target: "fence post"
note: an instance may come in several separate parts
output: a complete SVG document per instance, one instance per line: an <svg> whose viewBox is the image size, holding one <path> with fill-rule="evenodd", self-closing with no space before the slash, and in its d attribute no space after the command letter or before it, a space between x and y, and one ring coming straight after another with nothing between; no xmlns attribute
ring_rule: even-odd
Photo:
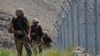
<svg viewBox="0 0 100 56"><path fill-rule="evenodd" d="M95 29L94 27L95 31L95 56L98 54L98 44L97 46L98 43L98 39L97 41L98 37L98 32L97 34L98 30L98 23L97 19L98 21L97 14L97 0L94 0L94 21L95 19L94 25Z"/></svg>
<svg viewBox="0 0 100 56"><path fill-rule="evenodd" d="M62 39L61 30L61 26L58 28L60 29L59 32L59 47L61 48L62 41L61 37Z"/></svg>
<svg viewBox="0 0 100 56"><path fill-rule="evenodd" d="M72 44L74 47L74 23L73 12L73 0L71 0L72 5L71 8L71 20L72 24L71 26L72 28L71 27L72 31Z"/></svg>
<svg viewBox="0 0 100 56"><path fill-rule="evenodd" d="M85 0L84 4L85 12L85 45L87 53L88 51L88 32L87 21L88 23L87 16L87 11L88 13L87 8L87 0Z"/></svg>
<svg viewBox="0 0 100 56"><path fill-rule="evenodd" d="M80 18L79 20L80 17L79 12L80 12L79 8L80 10L79 6L80 8L80 4L78 0L77 7L77 28L78 32L77 30L78 34L78 46L80 46Z"/></svg>

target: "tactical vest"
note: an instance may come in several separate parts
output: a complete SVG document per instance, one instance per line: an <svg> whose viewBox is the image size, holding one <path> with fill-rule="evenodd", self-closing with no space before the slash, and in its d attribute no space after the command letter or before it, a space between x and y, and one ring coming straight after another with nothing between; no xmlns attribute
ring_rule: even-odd
<svg viewBox="0 0 100 56"><path fill-rule="evenodd" d="M40 29L38 29L42 26L38 25L36 28L34 25L31 25L31 33L34 32L37 34L33 36L32 34L31 36L33 40L37 40L39 38L40 39L42 35L42 33Z"/></svg>
<svg viewBox="0 0 100 56"><path fill-rule="evenodd" d="M27 25L27 18L25 17L23 17L21 21L20 21L16 18L13 18L12 21L14 29L15 30L23 30L21 29L22 27L24 31L25 30L28 34L28 29L29 29ZM23 37L23 35L14 34L14 36L21 37ZM19 24L20 23L20 26Z"/></svg>

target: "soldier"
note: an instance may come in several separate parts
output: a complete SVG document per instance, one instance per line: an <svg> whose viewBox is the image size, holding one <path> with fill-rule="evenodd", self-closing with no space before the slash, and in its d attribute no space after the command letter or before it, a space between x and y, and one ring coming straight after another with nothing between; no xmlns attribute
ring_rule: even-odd
<svg viewBox="0 0 100 56"><path fill-rule="evenodd" d="M22 56L22 52L23 46L25 47L27 54L27 56L31 56L31 52L32 54L30 45L27 40L30 40L30 25L28 20L24 15L24 9L22 8L18 8L15 13L16 13L16 17L12 18L12 22L11 20L9 27L8 32L14 34L14 39L17 51L18 55L18 56Z"/></svg>
<svg viewBox="0 0 100 56"><path fill-rule="evenodd" d="M42 35L43 35L41 26L38 24L39 22L37 18L34 18L33 22L31 26L31 33L30 33L32 41L32 46L35 51L38 51L36 50L38 47L39 52L42 52L41 43L41 39Z"/></svg>
<svg viewBox="0 0 100 56"><path fill-rule="evenodd" d="M41 38L43 48L47 49L51 47L51 45L52 39L48 36L48 32L46 30L45 32L44 30L43 35Z"/></svg>

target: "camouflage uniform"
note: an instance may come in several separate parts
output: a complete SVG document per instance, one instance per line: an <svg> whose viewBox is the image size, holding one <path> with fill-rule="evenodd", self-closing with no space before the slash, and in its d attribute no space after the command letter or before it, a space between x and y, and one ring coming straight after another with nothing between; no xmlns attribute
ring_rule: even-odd
<svg viewBox="0 0 100 56"><path fill-rule="evenodd" d="M31 53L31 47L29 43L25 40L20 39L16 37L14 38L16 47L18 54L18 56L22 56L23 45L24 47L25 45L26 53L27 51L27 56L31 56L32 51Z"/></svg>
<svg viewBox="0 0 100 56"><path fill-rule="evenodd" d="M42 52L41 39L42 35L43 35L41 26L37 24L39 23L37 19L38 18L34 18L33 23L31 26L31 33L35 33L31 35L32 41L32 46L33 50L34 50L38 51L36 50L38 47L39 52ZM38 25L35 25L36 24Z"/></svg>
<svg viewBox="0 0 100 56"><path fill-rule="evenodd" d="M31 56L32 51L31 53L31 47L28 41L24 39L21 39L25 37L20 36L14 36L14 39L16 47L18 54L18 56L22 56L22 49L24 45L27 52L27 55L30 56ZM10 26L10 28L13 28L13 23L11 21Z"/></svg>

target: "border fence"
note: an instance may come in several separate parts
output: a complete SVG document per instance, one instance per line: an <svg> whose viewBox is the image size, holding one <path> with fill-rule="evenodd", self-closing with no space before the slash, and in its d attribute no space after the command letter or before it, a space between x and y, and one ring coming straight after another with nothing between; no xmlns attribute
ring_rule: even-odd
<svg viewBox="0 0 100 56"><path fill-rule="evenodd" d="M65 0L62 5L61 7L62 9L60 13L59 14L58 13L59 17L55 24L56 26L56 28L58 32L58 36L56 40L56 47L60 48L64 50L65 49L70 45L72 44L75 45L79 46L85 49L87 53L92 54L90 55L96 56L100 54L100 18L99 20L100 16L100 0Z"/></svg>

